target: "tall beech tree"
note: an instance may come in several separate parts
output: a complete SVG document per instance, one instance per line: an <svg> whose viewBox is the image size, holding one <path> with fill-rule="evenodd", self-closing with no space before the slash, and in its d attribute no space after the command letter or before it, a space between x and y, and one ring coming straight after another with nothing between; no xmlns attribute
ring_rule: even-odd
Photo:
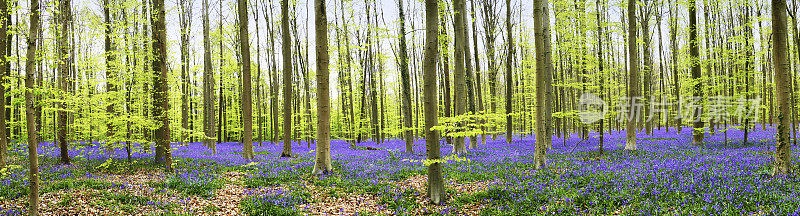
<svg viewBox="0 0 800 216"><path fill-rule="evenodd" d="M153 30L152 35L152 52L153 60L151 64L153 72L153 115L159 127L156 130L155 138L156 146L156 162L165 165L167 171L172 171L172 160L171 156L169 119L168 117L169 105L168 88L167 84L168 74L166 58L166 30L165 17L164 0L153 0L152 5L151 20Z"/></svg>
<svg viewBox="0 0 800 216"><path fill-rule="evenodd" d="M57 143L60 149L60 160L61 164L69 164L71 163L69 155L67 139L68 116L66 111L68 101L67 96L70 91L71 81L70 73L72 61L71 60L69 40L68 39L72 36L70 29L72 11L71 10L71 0L62 0L59 4L59 16L60 22L59 29L58 42L57 42L60 59L57 59L58 63L59 81L59 87L61 94L62 102L59 102L58 121ZM0 134L4 134L4 130L0 130Z"/></svg>
<svg viewBox="0 0 800 216"><path fill-rule="evenodd" d="M512 16L511 7L511 0L506 0L506 31L507 37L506 42L508 46L506 60L506 72L505 76L506 80L506 93L505 98L506 102L505 106L506 110L506 143L511 143L513 135L513 119L512 115L513 111L513 100L512 102L514 84L513 83L513 64L515 47L514 42L512 31L511 14Z"/></svg>
<svg viewBox="0 0 800 216"><path fill-rule="evenodd" d="M116 54L114 41L112 40L114 28L114 23L110 10L114 3L109 0L103 0L103 9L105 26L105 40L104 44L105 50L104 54L105 58L106 70L105 69L107 98L106 113L108 117L106 125L107 125L107 141L106 154L109 155L113 152L114 144L116 143L113 142L116 131L114 123L114 119L116 119L115 106L115 99L117 88L116 83Z"/></svg>
<svg viewBox="0 0 800 216"><path fill-rule="evenodd" d="M628 0L627 10L628 34L627 38L628 44L628 61L630 66L629 70L628 93L628 103L630 108L637 106L639 102L640 93L639 92L640 87L639 80L639 65L637 44L636 5L637 4L636 0ZM637 150L636 136L638 119L641 118L640 113L628 113L627 120L626 131L627 133L625 150ZM631 112L635 112L632 109Z"/></svg>
<svg viewBox="0 0 800 216"><path fill-rule="evenodd" d="M179 0L178 3L179 10L180 38L181 43L180 50L180 56L181 62L180 66L181 72L181 123L180 142L186 142L189 128L189 88L190 84L189 75L189 60L190 56L189 49L189 36L191 32L192 2L191 0Z"/></svg>
<svg viewBox="0 0 800 216"><path fill-rule="evenodd" d="M248 25L249 24L247 0L237 0L238 4L239 30L238 36L239 36L241 60L242 62L242 94L241 98L242 118L242 123L244 128L243 135L243 156L245 160L255 160L253 149L252 138L252 107L251 84L251 70L250 51Z"/></svg>
<svg viewBox="0 0 800 216"><path fill-rule="evenodd" d="M425 0L425 13L426 35L424 49L423 74L424 90L423 88L424 102L425 122L424 131L426 139L427 160L431 162L428 166L428 176L427 193L432 203L439 204L445 201L445 191L442 173L442 170L439 141L439 132L431 129L438 125L438 99L436 64L438 54L439 38L439 30L438 21L439 13L437 0Z"/></svg>
<svg viewBox="0 0 800 216"><path fill-rule="evenodd" d="M550 82L549 74L550 61L549 57L550 49L547 43L550 39L549 26L548 0L534 0L534 23L536 58L536 114L536 138L534 156L534 165L535 169L543 169L546 165L546 151L550 148L552 136L547 132L550 130L549 121L547 117L549 114L547 109L551 108L550 101L546 99L548 97Z"/></svg>
<svg viewBox="0 0 800 216"><path fill-rule="evenodd" d="M9 59L11 43L9 29L11 20L10 17L10 11L8 5L8 0L0 0L0 104L6 107L7 99L5 96L7 91L5 86L8 76L11 62ZM6 108L0 108L0 127L0 168L5 167L7 162L9 136L10 136L8 128L6 116L11 116L11 115Z"/></svg>
<svg viewBox="0 0 800 216"><path fill-rule="evenodd" d="M405 16L403 2L404 0L398 0L399 20L399 32L400 36L399 41L399 52L401 84L401 104L403 124L402 132L405 142L406 152L413 153L413 142L412 119L411 94L408 58L408 48L406 39Z"/></svg>
<svg viewBox="0 0 800 216"><path fill-rule="evenodd" d="M291 48L291 41L289 33L289 21L288 8L289 0L281 0L281 18L282 40L283 70L283 128L283 150L280 157L292 157L291 147L292 117L292 71Z"/></svg>
<svg viewBox="0 0 800 216"><path fill-rule="evenodd" d="M454 16L454 27L455 35L454 39L455 55L454 57L455 61L454 79L453 80L455 85L454 104L455 108L454 113L457 119L458 118L466 113L466 77L465 60L466 38L466 34L464 21L465 13L465 0L453 0ZM455 136L454 148L454 152L458 153L462 153L466 152L465 138L461 136ZM458 126L462 127L463 123L459 123Z"/></svg>
<svg viewBox="0 0 800 216"><path fill-rule="evenodd" d="M205 137L202 141L206 147L211 148L213 154L216 154L216 143L215 139L216 125L214 101L215 101L214 88L215 81L214 76L211 55L211 41L209 36L210 32L209 25L210 27L209 16L209 7L208 0L203 0L202 6L203 10L202 18L203 20L203 66L203 102L204 106L203 114L204 112L203 124Z"/></svg>
<svg viewBox="0 0 800 216"><path fill-rule="evenodd" d="M39 38L38 34L40 27L40 4L38 0L30 0L30 7L29 29L26 43L27 43L25 74L25 107L28 153L28 165L29 169L28 173L29 189L28 194L29 198L27 211L30 216L39 216L39 178L38 147L39 143L35 118L34 96L35 66L37 59L37 47Z"/></svg>
<svg viewBox="0 0 800 216"><path fill-rule="evenodd" d="M330 108L329 68L329 63L327 27L328 24L325 0L314 0L315 18L315 32L317 67L317 103L318 119L316 147L316 158L314 167L312 173L316 175L325 174L332 172L330 138L330 131L331 127L330 122Z"/></svg>
<svg viewBox="0 0 800 216"><path fill-rule="evenodd" d="M789 75L789 62L787 49L788 45L788 32L786 15L787 11L786 0L772 0L771 3L773 40L772 49L772 64L774 68L774 76L776 97L779 112L777 114L778 125L776 137L777 139L777 146L775 154L775 164L771 175L788 175L791 169L791 146L789 137L790 125L790 90L790 82L792 78Z"/></svg>
<svg viewBox="0 0 800 216"><path fill-rule="evenodd" d="M689 0L689 44L691 68L691 75L694 85L693 92L695 100L703 98L703 81L701 75L701 64L699 56L699 47L697 35L697 17L696 4L695 0ZM702 145L704 133L704 124L702 118L703 107L701 102L697 107L692 110L694 124L693 125L693 143L696 145Z"/></svg>

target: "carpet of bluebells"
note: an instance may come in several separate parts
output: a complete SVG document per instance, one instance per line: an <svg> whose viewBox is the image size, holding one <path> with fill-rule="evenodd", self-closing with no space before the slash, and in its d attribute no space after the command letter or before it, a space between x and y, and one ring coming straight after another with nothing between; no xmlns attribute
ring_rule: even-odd
<svg viewBox="0 0 800 216"><path fill-rule="evenodd" d="M481 208L469 213L482 215L581 214L662 215L666 214L787 215L800 215L800 179L793 176L771 177L775 138L775 128L750 132L750 143L742 142L744 132L734 129L706 135L706 143L702 146L691 145L691 128L686 128L679 134L674 131L667 132L662 129L652 135L638 134L638 151L624 151L625 131L605 135L605 152L601 156L598 151L598 135L592 132L587 140L576 135L566 139L554 138L552 150L548 151L548 169L536 171L533 166L534 137L515 137L512 143L505 143L504 139L490 140L461 156L451 156L452 146L442 143L443 156L449 160L443 165L445 179L454 183L492 182L488 189L465 193L457 193L450 189L447 208L432 208L410 200L417 199L405 188L399 188L397 183L426 173L424 140L415 142L414 154L405 153L403 140L391 140L382 144L371 142L359 143L355 149L341 139L332 141L334 173L323 177L310 177L314 154L314 144L309 149L304 142L293 146L292 150L296 155L294 159L279 158L282 147L266 142L255 147L256 161L242 160L240 143L222 143L218 145L218 154L213 154L200 143L173 144L174 172L161 174L164 180L152 185L180 192L177 196L211 197L225 184L224 173L236 171L244 175L240 183L251 189L239 205L243 212L252 215L298 215L309 214L298 205L315 202L315 198L293 182L305 180L324 188L333 188L347 194L372 194L378 197L382 209L390 208L394 214L413 214L413 209L440 209L435 214L461 215L457 209L479 202ZM134 145L133 162L127 163L125 149L116 149L110 159L101 143L74 143L69 151L74 163L69 166L58 166L58 150L50 143L41 143L40 150L42 193L80 187L124 188L125 184L115 184L91 179L100 179L105 175L123 173L133 169L158 170L162 168L152 163L153 150L143 151L141 145ZM12 166L3 171L0 181L0 199L24 201L28 191L26 146L12 144ZM24 209L0 209L0 214L14 215L24 213ZM797 164L797 146L793 147L793 164ZM164 205L163 203L143 202L142 205ZM366 215L379 214L375 212L359 212ZM180 204L173 204L171 208L180 208Z"/></svg>

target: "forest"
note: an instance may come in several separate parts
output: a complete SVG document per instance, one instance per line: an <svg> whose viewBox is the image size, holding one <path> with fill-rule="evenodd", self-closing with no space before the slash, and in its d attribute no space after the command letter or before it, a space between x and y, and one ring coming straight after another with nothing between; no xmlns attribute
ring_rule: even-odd
<svg viewBox="0 0 800 216"><path fill-rule="evenodd" d="M0 215L604 215L800 215L800 180L798 164L798 87L800 64L799 0L417 0L0 0L0 153Z"/></svg>

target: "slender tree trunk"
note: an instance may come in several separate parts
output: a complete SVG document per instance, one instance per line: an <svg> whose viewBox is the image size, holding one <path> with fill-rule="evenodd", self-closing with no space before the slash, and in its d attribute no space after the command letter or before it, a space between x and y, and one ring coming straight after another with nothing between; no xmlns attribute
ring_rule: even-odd
<svg viewBox="0 0 800 216"><path fill-rule="evenodd" d="M423 92L425 100L424 104L425 114L425 125L424 129L426 137L427 159L431 161L436 161L441 159L440 155L439 138L439 132L431 129L438 125L438 110L436 78L436 58L438 50L438 33L439 29L438 22L439 13L438 8L438 1L432 0L425 0L426 35L425 44L425 56L423 64L424 82L424 88ZM445 193L442 172L442 166L440 162L433 162L428 167L428 178L427 193L432 203L439 204L445 201Z"/></svg>
<svg viewBox="0 0 800 216"><path fill-rule="evenodd" d="M256 49L257 57L256 56L257 74L255 79L256 105L256 119L257 141L259 146L263 146L263 125L262 104L261 97L262 99L261 80L262 76L261 63L261 46L260 28L258 6L258 2L255 2L252 13L255 19L257 45Z"/></svg>
<svg viewBox="0 0 800 216"><path fill-rule="evenodd" d="M181 47L180 46L181 54L181 108L181 125L180 138L181 143L185 143L189 129L188 127L189 119L189 103L188 99L190 82L188 74L189 70L189 38L191 26L191 10L192 6L191 1L185 0L179 0L180 16L180 23L181 31L180 29Z"/></svg>
<svg viewBox="0 0 800 216"><path fill-rule="evenodd" d="M58 126L58 143L60 150L60 160L61 164L71 164L68 152L68 144L66 139L67 131L67 102L66 96L69 91L70 73L69 73L71 61L69 51L68 39L71 35L69 30L69 26L71 22L71 0L62 0L59 5L60 31L60 35L58 35L58 48L60 59L58 59L59 67L58 66L60 82L59 83L63 101L58 103L61 110L58 111L58 117L59 121ZM0 130L0 134L4 133L4 130Z"/></svg>
<svg viewBox="0 0 800 216"><path fill-rule="evenodd" d="M325 0L315 0L314 4L315 12L316 49L317 65L317 101L318 119L316 159L312 173L316 175L321 174L326 174L332 171L330 141L330 100L329 95L330 91L329 86L329 63L327 27L328 24Z"/></svg>
<svg viewBox="0 0 800 216"><path fill-rule="evenodd" d="M0 0L0 25L0 105L6 106L8 100L5 96L6 90L5 86L11 63L7 57L11 55L10 51L11 43L11 38L8 29L10 25L10 11L8 7L8 0ZM7 115L10 116L6 108L0 108L0 168L4 168L7 162L9 134L10 130L8 129L7 122L8 122Z"/></svg>
<svg viewBox="0 0 800 216"><path fill-rule="evenodd" d="M678 70L678 58L677 31L678 27L677 20L677 6L673 5L672 1L668 1L669 6L670 10L670 31L671 53L672 62L671 63L671 69L673 77L673 85L675 98L680 101L680 86ZM674 108L675 110L675 129L677 134L680 134L682 129L682 118L681 109L679 101L676 101Z"/></svg>
<svg viewBox="0 0 800 216"><path fill-rule="evenodd" d="M211 42L209 36L209 9L208 0L203 0L203 12L202 16L203 20L203 46L204 52L203 56L204 60L203 80L204 124L205 137L203 141L205 146L211 149L213 154L217 153L215 137L216 125L214 101L215 101L214 92L214 85L215 81L212 67L211 52Z"/></svg>
<svg viewBox="0 0 800 216"><path fill-rule="evenodd" d="M28 163L29 168L28 175L29 187L28 214L31 216L39 216L39 179L38 148L39 143L36 128L33 89L34 91L34 68L37 58L36 54L38 37L38 33L40 26L40 4L38 0L31 0L30 5L29 34L27 38L27 46L25 74L26 121L28 148Z"/></svg>
<svg viewBox="0 0 800 216"><path fill-rule="evenodd" d="M475 0L471 0L472 11L471 16L472 20L473 36L473 51L475 66L475 85L476 96L477 110L476 114L484 115L483 93L483 89L481 84L483 80L482 79L480 61L478 49L478 35L476 13L477 15L477 9L475 5ZM477 123L481 124L481 131L485 131L487 129L483 125L485 118L480 118ZM485 143L486 135L485 137L485 132L481 134L481 143Z"/></svg>
<svg viewBox="0 0 800 216"><path fill-rule="evenodd" d="M106 69L105 73L106 79L106 89L108 97L108 104L106 107L106 112L108 117L107 128L107 146L105 150L108 157L112 153L115 145L114 138L116 131L114 123L114 119L116 119L115 106L115 100L117 88L115 83L116 81L116 62L115 45L111 38L113 33L113 25L111 15L109 11L113 3L108 0L104 0L104 7L103 7L105 22L105 57Z"/></svg>
<svg viewBox="0 0 800 216"><path fill-rule="evenodd" d="M511 143L513 135L513 119L512 115L513 111L513 100L512 102L513 87L514 85L512 80L513 74L513 66L514 52L516 48L514 46L514 39L512 34L511 13L511 0L506 0L506 28L507 38L506 42L508 47L507 50L508 53L506 57L506 93L505 97L506 101L505 107L506 105L506 143Z"/></svg>
<svg viewBox="0 0 800 216"><path fill-rule="evenodd" d="M639 96L639 69L637 45L636 10L636 0L628 0L628 45L629 53L628 53L630 68L628 91L629 108L631 108L638 104ZM637 126L637 121L640 116L636 113L629 113L635 110L629 109L626 133L627 133L625 150L637 150L636 138Z"/></svg>
<svg viewBox="0 0 800 216"><path fill-rule="evenodd" d="M170 142L169 117L168 119L169 102L167 81L168 73L166 65L166 30L165 17L164 0L153 0L153 10L151 15L151 19L153 24L152 47L153 63L152 61L153 75L153 84L154 88L153 95L153 114L156 120L160 123L160 127L156 131L156 144L164 153L163 158L156 158L156 161L166 166L167 171L172 172L172 163Z"/></svg>
<svg viewBox="0 0 800 216"><path fill-rule="evenodd" d="M466 70L467 111L471 115L476 115L475 93L474 82L475 84L474 71L472 64L470 49L471 44L470 43L469 29L466 23L470 22L466 15L466 3L465 5L464 20L463 24L465 31L465 42L464 55ZM477 149L477 136L471 135L469 138L470 141L469 146L470 149ZM469 124L473 124L476 123L474 117L469 118ZM474 130L473 126L468 125L468 130ZM470 11L469 13L473 14L474 11ZM474 7L471 9L474 10Z"/></svg>
<svg viewBox="0 0 800 216"><path fill-rule="evenodd" d="M373 31L377 24L377 16L374 15L374 6L367 6L367 35L366 39L369 45L367 48L367 64L366 69L369 73L370 102L371 126L373 133L373 138L377 145L381 143L378 108L377 91L376 68L375 64L376 58L375 51L372 45L374 43L372 33L375 32L375 35L378 35L377 31ZM370 5L372 4L368 3L366 4Z"/></svg>
<svg viewBox="0 0 800 216"><path fill-rule="evenodd" d="M465 41L466 35L464 22L465 10L465 0L453 0L454 14L454 38L455 58L454 82L455 96L454 104L455 118L465 114L466 108L466 97L465 54L466 45ZM454 136L455 141L454 152L458 154L466 152L465 140L463 136ZM459 128L463 126L463 122L459 121L457 125Z"/></svg>
<svg viewBox="0 0 800 216"><path fill-rule="evenodd" d="M494 119L492 115L497 114L497 66L495 56L495 47L494 45L496 37L497 21L497 15L495 11L496 0L487 0L483 2L484 4L483 11L484 21L486 54L488 63L488 70L489 94L488 98L490 111L487 113L490 119ZM496 140L497 133L495 132L496 128L492 123L489 129L491 136L491 140Z"/></svg>
<svg viewBox="0 0 800 216"><path fill-rule="evenodd" d="M786 18L787 8L785 0L772 0L772 15L773 47L772 51L775 74L775 91L777 92L778 112L777 118L779 123L776 136L777 138L777 148L775 154L775 164L772 175L785 175L789 174L791 167L791 150L789 136L790 128L790 100L789 96L790 92L789 62L787 49L788 43L787 21Z"/></svg>
<svg viewBox="0 0 800 216"><path fill-rule="evenodd" d="M548 131L547 121L545 117L546 113L547 105L546 97L548 97L546 89L549 84L546 75L548 71L547 66L548 62L546 59L546 50L545 41L549 39L549 32L545 31L545 25L549 25L549 22L545 23L547 14L547 0L534 0L534 23L535 45L537 55L536 74L536 124L536 137L534 157L534 165L535 169L543 169L546 165L546 159L547 139L547 129Z"/></svg>
<svg viewBox="0 0 800 216"><path fill-rule="evenodd" d="M271 69L272 83L270 86L270 90L271 94L270 98L271 102L271 109L272 113L271 117L272 131L272 135L271 140L273 144L278 144L280 127L278 123L279 117L278 118L279 112L278 95L279 91L278 86L279 86L278 75L278 71L276 67L277 63L275 56L275 31L272 26L272 7L269 8L269 13L266 14L267 20L267 27L269 31L270 45L270 55ZM267 11L265 8L265 13Z"/></svg>
<svg viewBox="0 0 800 216"><path fill-rule="evenodd" d="M449 52L445 52L439 51L442 61L438 63L442 68L440 69L443 76L440 80L442 87L442 103L444 110L443 114L445 118L453 117L453 111L451 87L450 74L450 59ZM446 7L444 2L440 2L439 11L440 9L440 28L439 33L441 38L444 38L440 42L441 50L445 51L449 49L449 45L450 37L448 36L447 23ZM446 132L444 138L447 144L453 144L453 138Z"/></svg>
<svg viewBox="0 0 800 216"><path fill-rule="evenodd" d="M601 1L599 0L596 3L596 10L597 14L596 17L598 25L597 30L598 49L597 53L598 63L598 73L600 77L598 80L600 81L599 85L600 99L603 100L603 96L605 83L605 78L603 55L603 44L602 40L603 36L603 27L604 23L601 19ZM605 116L603 116L599 121L599 155L602 155L604 152L604 132L603 128Z"/></svg>
<svg viewBox="0 0 800 216"><path fill-rule="evenodd" d="M238 0L239 33L240 51L242 58L242 103L242 121L244 129L243 133L243 155L244 159L250 161L255 159L254 157L252 139L252 107L251 84L252 78L251 73L250 49L248 28L249 20L247 10L248 9L247 0Z"/></svg>
<svg viewBox="0 0 800 216"><path fill-rule="evenodd" d="M653 66L650 49L651 49L650 27L649 23L651 11L653 10L649 3L645 3L642 7L642 11L640 13L641 17L639 17L641 21L642 36L643 42L643 57L644 67L641 67L643 74L644 79L640 79L643 81L643 92L642 96L647 97L643 101L644 111L641 119L644 121L645 133L652 136L653 126L652 118L653 119L651 108L652 110L651 104L654 98L653 86L652 82L653 78L652 74Z"/></svg>
<svg viewBox="0 0 800 216"><path fill-rule="evenodd" d="M12 55L12 47L11 42L13 38L9 31L9 27L12 23L11 14L7 0L0 0L0 18L4 18L0 26L0 50L0 68L0 92L0 104L9 108L0 108L0 135L0 167L5 167L8 155L8 145L11 135L11 128L8 124L11 120L12 112L10 107L11 107L12 96L4 96L8 90L5 88L6 80L10 75L11 70L10 68L11 62L8 57ZM19 40L17 40L17 44L19 44Z"/></svg>
<svg viewBox="0 0 800 216"><path fill-rule="evenodd" d="M282 34L283 74L283 90L284 92L283 97L284 101L283 112L284 117L283 126L283 150L280 157L291 157L291 139L292 125L291 127L292 119L292 88L291 47L291 42L289 32L288 7L289 0L281 0L281 22Z"/></svg>
<svg viewBox="0 0 800 216"><path fill-rule="evenodd" d="M692 78L695 82L694 89L694 98L703 98L703 90L699 55L699 51L697 35L697 16L695 0L690 0L689 5L689 33L690 55L692 63ZM694 121L693 130L693 143L696 145L702 145L704 132L701 114L703 110L701 102L696 109L692 111L694 116L692 119Z"/></svg>
<svg viewBox="0 0 800 216"><path fill-rule="evenodd" d="M405 16L403 5L403 0L397 0L399 11L400 37L399 48L401 84L402 98L402 117L404 126L402 131L405 142L405 148L407 153L413 153L413 143L412 118L410 84L407 49L406 39Z"/></svg>
<svg viewBox="0 0 800 216"><path fill-rule="evenodd" d="M543 58L544 65L543 86L545 91L544 102L544 128L544 136L542 141L544 146L543 151L552 149L552 137L553 133L552 126L552 106L553 100L551 97L553 94L552 79L553 73L551 44L550 43L551 37L549 13L549 4L547 0L542 0L542 10L541 15L543 36L542 34L544 60ZM541 160L545 160L542 164L546 164L546 153L545 151L539 159Z"/></svg>

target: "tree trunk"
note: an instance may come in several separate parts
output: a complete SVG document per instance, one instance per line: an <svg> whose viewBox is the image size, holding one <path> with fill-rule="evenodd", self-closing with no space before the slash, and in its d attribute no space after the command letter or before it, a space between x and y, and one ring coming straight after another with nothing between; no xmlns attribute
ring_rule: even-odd
<svg viewBox="0 0 800 216"><path fill-rule="evenodd" d="M291 42L289 33L288 4L289 4L288 0L281 0L281 20L282 36L283 74L283 90L284 92L283 97L284 101L283 108L283 114L284 118L283 123L283 150L280 157L291 157L291 139L292 125L291 127L292 119L292 81L291 48Z"/></svg>
<svg viewBox="0 0 800 216"><path fill-rule="evenodd" d="M252 139L252 107L251 84L251 72L250 49L248 26L249 20L247 10L247 0L238 0L239 33L240 51L242 58L242 98L241 102L242 110L243 136L243 155L244 159L250 161L255 159L254 157Z"/></svg>
<svg viewBox="0 0 800 216"><path fill-rule="evenodd" d="M318 118L316 159L313 172L314 175L322 174L326 174L332 171L330 141L330 100L329 95L330 91L329 86L329 63L327 25L327 13L325 0L315 0L315 27L316 35L315 39L316 43L317 71L317 102Z"/></svg>
<svg viewBox="0 0 800 216"><path fill-rule="evenodd" d="M672 0L668 2L670 9L670 31L671 53L672 62L671 63L671 69L673 76L673 85L675 98L680 101L680 86L678 70L678 56L677 33L678 29L677 25L677 6L672 4ZM680 134L682 129L682 117L680 103L676 102L674 107L675 111L675 129L677 134Z"/></svg>
<svg viewBox="0 0 800 216"><path fill-rule="evenodd" d="M695 83L694 88L694 97L695 99L703 97L703 89L701 78L701 66L699 58L699 51L697 35L697 13L696 11L695 0L690 0L689 5L689 33L690 55L692 64L691 75ZM692 112L694 116L692 119L694 121L693 128L693 143L696 145L702 145L704 133L703 124L701 114L703 110L701 102Z"/></svg>
<svg viewBox="0 0 800 216"><path fill-rule="evenodd" d="M772 0L772 28L774 36L772 50L773 60L773 64L775 72L775 90L777 93L778 111L777 119L779 123L776 136L777 140L777 148L775 154L775 165L771 175L785 175L789 174L791 167L791 150L789 137L790 123L790 89L789 64L787 48L788 37L787 26L788 21L786 19L787 8L785 0Z"/></svg>
<svg viewBox="0 0 800 216"><path fill-rule="evenodd" d="M455 50L454 63L455 67L454 74L454 102L454 116L457 118L465 114L466 106L466 97L465 54L466 45L465 36L466 36L464 23L465 9L465 4L464 0L453 0L454 14L454 46ZM463 136L454 136L455 141L454 150L456 154L466 152L465 140ZM459 129L464 126L463 122L458 121L457 126Z"/></svg>
<svg viewBox="0 0 800 216"><path fill-rule="evenodd" d="M257 46L256 50L257 54L256 61L257 68L257 72L255 80L256 104L256 123L257 137L258 147L263 145L263 131L262 99L261 80L262 76L261 63L261 42L260 31L258 6L258 2L255 2L253 9L253 14L256 26L256 30Z"/></svg>
<svg viewBox="0 0 800 216"><path fill-rule="evenodd" d="M514 39L512 34L511 13L511 0L506 0L506 28L507 38L506 43L508 44L506 60L506 93L505 98L506 102L505 106L506 110L506 143L511 143L513 135L513 119L512 115L513 111L513 101L512 103L513 85L514 85L512 80L513 74L513 61L515 48L514 45Z"/></svg>
<svg viewBox="0 0 800 216"><path fill-rule="evenodd" d="M211 149L213 154L217 153L215 137L216 125L214 101L215 101L214 92L214 85L215 81L212 67L211 52L211 42L209 36L209 9L208 0L203 0L203 25L203 45L204 53L203 57L204 59L203 80L204 124L205 137L203 140L205 146Z"/></svg>
<svg viewBox="0 0 800 216"><path fill-rule="evenodd" d="M29 26L30 28L27 40L25 91L26 105L26 121L28 148L28 157L29 169L28 173L29 185L28 215L35 216L39 215L39 172L38 155L37 151L39 142L38 140L35 120L34 97L33 93L34 87L34 68L37 58L36 54L38 37L38 33L40 26L40 4L38 0L30 0L30 13Z"/></svg>
<svg viewBox="0 0 800 216"><path fill-rule="evenodd" d="M413 146L412 121L411 98L410 87L410 83L408 63L408 59L406 39L405 16L403 5L403 0L398 0L400 32L399 50L401 83L402 99L402 117L404 125L402 131L405 142L405 148L407 153L413 153Z"/></svg>
<svg viewBox="0 0 800 216"><path fill-rule="evenodd" d="M476 96L477 110L476 114L484 115L484 111L483 96L482 79L480 61L478 49L478 34L477 21L476 17L477 9L475 5L475 0L471 1L472 11L471 15L472 21L473 47L473 51L475 66L475 75L474 79ZM480 128L482 132L486 130L485 126L483 126L484 120L486 118L479 118L477 123L481 124ZM485 135L485 131L481 135L481 143L485 143L486 136Z"/></svg>
<svg viewBox="0 0 800 216"><path fill-rule="evenodd" d="M470 37L469 30L466 23L470 22L466 15L466 6L465 4L464 20L463 24L465 31L465 42L464 55L466 70L466 85L467 91L466 95L467 99L467 112L471 115L476 115L475 92L474 85L475 81L470 50ZM477 136L472 134L469 138L470 141L469 146L470 149L477 149ZM470 117L468 124L472 124L476 123L474 117ZM473 126L467 125L467 130L474 130ZM473 11L469 12L474 15ZM474 10L474 7L471 9Z"/></svg>
<svg viewBox="0 0 800 216"><path fill-rule="evenodd" d="M547 90L549 83L547 79L548 67L549 62L547 58L548 48L545 43L549 38L549 32L546 31L546 25L549 26L546 16L548 16L547 9L548 4L546 0L535 0L534 5L534 21L535 47L537 51L536 78L536 139L534 157L534 165L535 169L543 169L546 165L546 152L549 143L548 132L549 129L546 117L548 106L547 96L548 98Z"/></svg>
<svg viewBox="0 0 800 216"><path fill-rule="evenodd" d="M169 102L167 81L168 73L166 65L166 32L165 17L164 0L153 0L153 10L151 15L151 19L153 24L152 47L153 63L152 61L153 75L153 114L155 119L160 123L160 127L156 131L156 142L157 148L161 149L164 153L162 158L156 158L156 162L165 165L167 171L172 172L172 163L170 142L169 117L168 119Z"/></svg>
<svg viewBox="0 0 800 216"><path fill-rule="evenodd" d="M438 125L438 110L436 78L436 58L438 50L438 33L439 29L438 22L439 13L438 8L438 1L432 0L425 0L426 36L425 43L425 56L423 64L424 82L424 95L425 125L424 129L426 137L427 159L434 162L428 166L428 182L427 193L432 203L439 204L445 201L445 192L444 188L441 163L436 161L441 159L440 155L439 138L439 132L431 129Z"/></svg>
<svg viewBox="0 0 800 216"><path fill-rule="evenodd" d="M114 119L116 119L115 106L116 84L115 86L116 78L116 74L114 70L116 69L115 62L116 57L115 50L115 45L111 38L113 33L113 25L111 16L109 11L112 6L110 0L104 0L104 5L103 10L105 22L105 41L104 45L105 49L106 71L105 70L106 82L107 100L108 104L106 107L106 113L108 117L107 126L107 145L105 150L108 157L113 153L115 136L116 133L114 123Z"/></svg>
<svg viewBox="0 0 800 216"><path fill-rule="evenodd" d="M0 18L4 19L2 23L0 23L0 105L6 106L7 102L7 98L5 96L6 90L5 86L6 82L6 78L9 72L11 62L9 60L7 56L10 56L9 49L11 46L10 42L11 42L10 34L8 32L11 20L5 18L8 18L10 13L7 0L0 0ZM6 116L9 115L6 108L0 108L0 168L4 168L7 162L8 148L8 136L10 131L8 129Z"/></svg>
<svg viewBox="0 0 800 216"><path fill-rule="evenodd" d="M68 152L68 144L66 139L67 131L67 107L66 105L67 101L66 96L69 91L70 82L71 82L69 70L72 62L70 58L68 39L70 36L69 26L71 22L71 4L70 0L62 0L59 5L60 30L61 34L58 37L58 52L61 57L58 61L59 65L58 64L60 82L59 83L63 101L59 103L60 110L58 112L58 143L60 150L60 160L61 164L70 164L70 158ZM4 134L4 130L0 130L0 134Z"/></svg>
<svg viewBox="0 0 800 216"><path fill-rule="evenodd" d="M628 55L630 67L628 94L629 105L627 126L626 131L627 133L625 150L637 150L636 137L638 118L641 116L636 113L632 114L633 118L630 116L633 111L631 108L638 104L639 94L639 69L638 60L637 41L636 14L636 0L628 0L628 47L629 51Z"/></svg>
<svg viewBox="0 0 800 216"><path fill-rule="evenodd" d="M190 55L189 50L189 38L191 26L191 12L192 4L186 0L179 0L180 14L180 20L181 56L181 121L180 142L185 144L189 130L188 126L189 120L189 103L188 99L190 82L188 74L189 70L189 59Z"/></svg>
<svg viewBox="0 0 800 216"><path fill-rule="evenodd" d="M484 4L483 10L485 35L485 42L488 65L488 70L489 94L488 98L490 111L487 113L490 119L494 119L493 115L497 113L497 87L496 83L497 75L497 66L495 56L495 49L494 45L496 37L497 23L497 15L495 11L495 7L496 3L495 0L488 0L483 2ZM496 128L495 124L491 122L491 126L488 129L491 135L491 140L496 140L497 133L495 132Z"/></svg>
<svg viewBox="0 0 800 216"><path fill-rule="evenodd" d="M651 112L652 107L651 106L653 99L652 95L654 95L652 81L653 77L652 74L653 66L651 56L650 46L651 42L649 22L651 10L653 10L649 4L650 3L645 3L642 7L641 16L640 18L642 26L641 27L642 31L643 47L642 51L643 53L643 57L644 67L642 67L644 75L643 74L644 79L640 79L643 81L643 91L642 96L646 97L643 101L644 111L641 118L644 122L645 133L648 135L652 135L653 127L652 119L654 118Z"/></svg>
<svg viewBox="0 0 800 216"><path fill-rule="evenodd" d="M0 25L0 105L5 106L9 100L8 98L4 96L6 92L5 83L6 85L6 78L9 74L11 61L6 57L11 55L10 51L11 43L11 38L7 28L10 26L11 19L6 19L10 17L10 13L7 0L0 0L0 18L5 19ZM7 162L9 134L10 130L8 129L7 122L9 122L7 118L10 115L6 108L0 108L0 168L4 168Z"/></svg>
<svg viewBox="0 0 800 216"><path fill-rule="evenodd" d="M598 25L597 29L598 51L597 50L598 66L598 73L600 77L598 80L600 81L599 85L600 99L603 100L603 95L605 83L604 65L603 56L603 44L602 40L603 34L603 26L604 24L601 19L601 1L598 0L596 4L596 17ZM599 121L599 147L598 151L601 156L604 152L604 132L603 128L605 116L603 116Z"/></svg>

